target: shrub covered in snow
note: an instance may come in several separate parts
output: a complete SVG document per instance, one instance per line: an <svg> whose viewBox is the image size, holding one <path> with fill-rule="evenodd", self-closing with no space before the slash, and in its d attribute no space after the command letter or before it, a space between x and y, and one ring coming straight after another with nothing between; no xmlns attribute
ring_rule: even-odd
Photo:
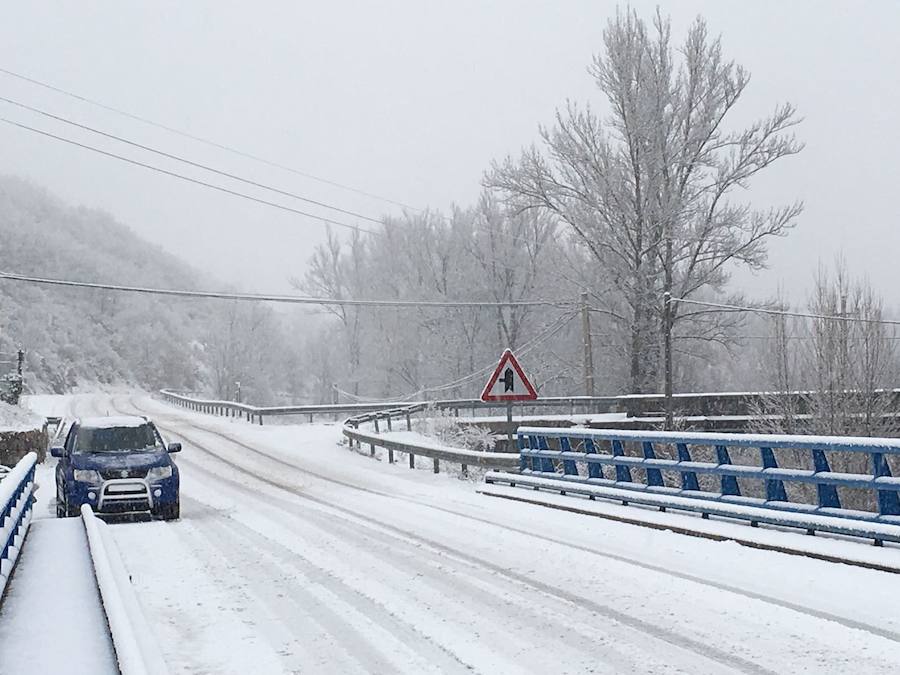
<svg viewBox="0 0 900 675"><path fill-rule="evenodd" d="M423 413L423 417L417 420L415 424L415 430L422 434L439 440L442 444L454 447L479 451L494 451L494 440L491 432L487 429L473 425L459 425L457 418L451 414L449 410L430 409Z"/></svg>

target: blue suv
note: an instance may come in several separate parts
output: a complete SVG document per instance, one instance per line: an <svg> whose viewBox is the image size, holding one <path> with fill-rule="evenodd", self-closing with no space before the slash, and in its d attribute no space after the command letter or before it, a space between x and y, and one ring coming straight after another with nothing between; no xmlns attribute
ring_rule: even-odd
<svg viewBox="0 0 900 675"><path fill-rule="evenodd" d="M82 504L89 504L97 514L125 514L149 512L153 517L165 520L178 519L180 514L179 471L169 454L182 450L180 443L165 444L154 424L145 417L98 417L76 419L60 431L51 448L51 455L59 459L56 471L57 517L70 517L78 514Z"/></svg>

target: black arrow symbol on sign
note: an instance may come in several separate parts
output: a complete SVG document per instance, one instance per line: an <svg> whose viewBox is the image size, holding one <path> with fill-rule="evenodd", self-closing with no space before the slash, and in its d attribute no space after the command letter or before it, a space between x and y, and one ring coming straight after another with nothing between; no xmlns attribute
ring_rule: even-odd
<svg viewBox="0 0 900 675"><path fill-rule="evenodd" d="M504 384L504 392L514 392L514 373L512 369L508 367L504 372L503 380Z"/></svg>

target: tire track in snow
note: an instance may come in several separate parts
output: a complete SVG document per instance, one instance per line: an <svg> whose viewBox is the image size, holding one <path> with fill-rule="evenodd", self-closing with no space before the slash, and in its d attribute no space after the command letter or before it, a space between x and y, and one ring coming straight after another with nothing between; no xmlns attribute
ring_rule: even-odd
<svg viewBox="0 0 900 675"><path fill-rule="evenodd" d="M379 624L391 626L393 634L404 636L407 646L418 645L419 653L425 662L439 664L439 673L472 672L474 667L461 661L458 657L417 630L415 626L401 621L375 602L351 588L336 589L332 586L329 590L346 601L364 616L378 616ZM350 642L344 641L345 648L349 645L349 652L361 664L366 664L362 672L395 672L396 669L379 657L374 656L374 651L368 648L365 639L348 624L344 623L339 617L334 616L328 623L333 635L356 635ZM96 400L78 398L73 405L72 414L78 416L81 409L87 407L92 414L104 414ZM192 462L181 459L179 463L186 463L216 478L214 474ZM190 499L208 513L215 513L215 509ZM254 570L259 560L247 560L247 569ZM110 407L118 414L127 414L117 407L113 399ZM206 536L207 540L221 547L221 542ZM225 555L234 554L232 549L220 549ZM177 534L187 542L184 534L179 528ZM326 576L325 570L320 570L319 580ZM305 641L309 636L303 633L300 638ZM207 562L213 562L213 558L207 557ZM199 533L203 528L195 528ZM425 672L419 668L417 672Z"/></svg>
<svg viewBox="0 0 900 675"><path fill-rule="evenodd" d="M297 668L312 667L318 672L395 672L418 660L414 667L417 672L468 672L464 665L433 653L421 654L405 649L373 620L355 622L331 603L335 596L325 597L315 592L316 572L293 565L291 570L269 550L260 548L248 528L201 502L188 498L188 502L214 516L204 520L204 526L195 529L195 535L202 539L204 551L200 552L210 565L222 568L225 560L237 567L250 598L262 602L270 616L264 621L257 619L257 627L271 643L275 636L267 634L272 624L290 637L290 645L272 643L277 653L284 658L288 667L293 663ZM359 602L347 604L347 608L359 613L365 620L368 614L358 610ZM440 662L440 667L428 668L429 663ZM365 627L367 633L361 629L360 623L369 623ZM394 654L386 654L386 644ZM287 653L295 649L299 654Z"/></svg>
<svg viewBox="0 0 900 675"><path fill-rule="evenodd" d="M312 476L318 479L355 490L391 499L410 503L503 529L558 545L564 546L657 573L692 582L800 613L818 619L838 623L848 628L869 633L900 644L900 635L895 631L777 598L772 596L637 560L626 556L607 552L540 534L412 498L386 492L340 480L300 466L268 453L220 432L182 417L174 416L175 424L185 424L200 431L213 435L280 465ZM134 403L134 397L129 397L129 404L140 411L140 407ZM296 490L280 484L281 489Z"/></svg>
<svg viewBox="0 0 900 675"><path fill-rule="evenodd" d="M183 544L181 548L212 572L215 578L224 579L233 576L231 561L237 558L242 562L236 566L244 576L249 575L258 581L250 591L243 585L231 593L231 598L243 601L231 610L243 612L257 601L265 605L267 616L251 615L241 620L244 625L255 627L290 672L303 672L308 666L318 672L396 672L396 666L387 661L351 626L329 611L320 601L297 586L292 589L288 601L284 595L268 589L281 573L269 564L262 570L260 557L247 555L242 542L228 545L235 540L234 533L221 526L215 517L204 521L204 527L195 527L189 519L168 525ZM334 640L327 647L333 651L316 656L306 648L318 626L327 630L318 636L344 636L342 643ZM96 401L79 400L72 410L87 408L94 414L103 414ZM218 515L214 508L182 496L183 501L208 515ZM187 667L192 671L206 672L209 664L194 659ZM308 613L312 606L319 610L315 618ZM290 646L277 642L278 637L286 638ZM209 529L215 529L218 536L211 536ZM202 640L202 635L195 635L193 639Z"/></svg>
<svg viewBox="0 0 900 675"><path fill-rule="evenodd" d="M496 617L498 622L506 622L505 631L512 634L531 635L536 626L543 626L550 617L558 628L571 634L569 638L581 638L570 642L568 656L577 651L583 653L583 663L603 663L616 672L637 672L647 665L645 660L637 661L629 654L623 653L620 645L607 634L598 635L590 623L597 616L589 615L580 623L574 618L571 603L558 601L552 610L545 605L534 607L530 599L512 595L497 586L495 577L480 570L480 578L473 580L467 568L452 570L453 579L445 578L449 559L418 545L403 541L410 553L405 556L399 552L397 537L383 536L374 528L337 520L298 504L253 490L246 485L218 475L195 463L189 462L192 469L206 474L253 499L265 502L282 513L288 512L294 518L316 528L320 534L334 537L337 532L345 542L358 542L356 548L364 553L355 552L357 562L366 555L379 557L375 572L384 577L398 575L399 570L405 570L408 579L415 579L415 588L431 587L443 598L442 615L445 619L451 604L479 605L479 609L465 608L456 615L489 616L503 605L509 610L507 614ZM262 533L249 530L257 543L270 547L279 547L295 558L304 556L302 552L288 549L280 542ZM514 642L504 640L493 643L492 652L507 651L510 661L504 667L504 672L512 671L516 656ZM530 623L517 632L509 624L529 616ZM377 600L371 599L381 612L390 616L395 614ZM434 640L417 628L413 628L417 640ZM439 574L425 576L429 565ZM328 568L318 567L324 576L330 576ZM402 577L395 586L402 587ZM692 672L690 666L682 672ZM377 554L371 545L377 545Z"/></svg>

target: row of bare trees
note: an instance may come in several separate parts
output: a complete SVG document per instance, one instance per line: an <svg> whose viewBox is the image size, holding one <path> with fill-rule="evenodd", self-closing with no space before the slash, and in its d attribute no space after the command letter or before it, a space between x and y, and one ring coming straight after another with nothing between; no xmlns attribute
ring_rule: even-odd
<svg viewBox="0 0 900 675"><path fill-rule="evenodd" d="M406 395L473 395L482 383L479 375L507 346L516 349L555 327L566 328L565 318L574 314L571 305L578 296L578 283L566 275L566 249L554 220L541 213L514 213L487 191L473 208L457 208L447 216L430 211L387 220L376 235L355 235L344 243L332 235L315 253L305 277L294 282L300 291L329 298L440 302L484 302L489 306L419 307L368 307L339 305L326 308L334 320L323 324L321 338L333 346L330 373L319 372L317 386L328 388L330 376L344 394L353 397L394 397ZM544 383L552 378L548 354L567 351L568 340L558 332L547 338L540 363L535 363L537 378ZM579 362L564 367L561 387L570 387ZM546 307L514 304L537 298L548 299Z"/></svg>
<svg viewBox="0 0 900 675"><path fill-rule="evenodd" d="M580 393L582 363L593 361L599 393L711 389L816 390L816 395L765 399L758 412L768 414L768 430L871 435L894 430L887 412L892 399L878 391L893 386L898 361L880 301L865 282L852 280L843 265L820 273L807 308L813 315L842 318L803 320L782 315L762 317L684 301L717 300L729 306L749 303L727 283L735 265L758 269L766 266L768 240L788 234L802 212L802 203L760 207L748 202L746 192L756 174L803 149L792 131L800 119L788 102L747 126L733 126L734 113L750 83L749 73L724 55L720 39L712 37L699 17L675 45L669 20L658 13L648 23L631 9L618 11L603 33L603 47L587 69L601 97L595 104L569 101L557 111L553 124L539 127L539 142L495 163L483 175L484 190L477 204L445 215L430 211L386 220L381 231L341 242L333 236L316 253L299 289L332 298L511 301L541 299L560 300L560 308L511 307L487 309L399 310L337 307L319 342L331 345L330 370L319 379L340 382L354 396L391 396L455 382L492 360L503 347L515 348L541 337L585 290L591 306L591 340L580 334L580 321L565 324L537 346L529 361L547 392ZM463 380L451 393L474 395L481 381ZM591 360L583 355L584 344L592 345Z"/></svg>
<svg viewBox="0 0 900 675"><path fill-rule="evenodd" d="M893 392L899 371L895 326L887 322L882 301L864 279L853 279L840 259L831 270L823 268L819 270L807 310L811 317L772 316L770 320L772 338L767 367L774 387L778 392L798 392L792 396L769 395L763 398L757 410L760 420L757 425L760 431L833 435L892 436L899 432L896 398Z"/></svg>
<svg viewBox="0 0 900 675"><path fill-rule="evenodd" d="M484 181L518 212L549 213L566 226L596 265L608 272L607 303L621 307L627 338L630 392L657 391L660 384L660 343L664 357L671 353L673 328L686 323L683 332L699 339L721 337L720 315L681 310L680 306L663 302L667 296L684 298L725 292L731 265L742 264L757 269L766 265L766 239L786 233L802 210L801 203L757 210L741 199L740 192L759 171L803 148L790 131L798 120L791 104L779 105L771 115L742 129L730 129L727 125L750 80L746 70L723 57L720 40L710 38L704 20L696 19L682 45L673 47L670 22L657 13L650 26L631 9L616 14L604 32L604 52L595 56L589 72L606 101L607 115L571 101L558 111L554 125L540 128L541 144L526 149L519 158L495 163Z"/></svg>
<svg viewBox="0 0 900 675"><path fill-rule="evenodd" d="M341 244L335 237L317 251L301 288L331 297L370 297L377 292L388 298L473 298L500 301L541 298L575 298L587 288L602 339L595 341L601 390L639 392L670 388L679 370L672 365L676 356L688 360L733 340L735 317L663 301L667 298L715 297L726 293L730 269L738 264L760 269L765 265L767 239L787 233L803 208L799 203L769 208L753 208L741 194L756 173L803 148L791 132L798 119L791 104L780 105L768 116L743 128L730 127L732 116L750 81L747 71L724 56L720 40L709 35L705 22L698 18L681 44L674 44L669 20L658 13L649 23L629 8L612 17L603 35L603 48L587 69L602 96L598 106L568 101L557 113L553 124L539 129L540 142L525 149L519 157L495 162L484 175L485 191L476 205L445 215L430 212L387 220L377 235L357 236ZM533 308L498 309L493 312L424 312L418 317L354 308L335 309L348 372L366 372L362 334L369 343L378 333L383 373L362 375L349 384L353 394L376 394L416 388L472 370L503 346L515 347L547 324ZM573 374L580 364L579 339L573 345L554 343L557 361ZM544 349L540 361L555 360ZM431 372L421 372L423 359Z"/></svg>

